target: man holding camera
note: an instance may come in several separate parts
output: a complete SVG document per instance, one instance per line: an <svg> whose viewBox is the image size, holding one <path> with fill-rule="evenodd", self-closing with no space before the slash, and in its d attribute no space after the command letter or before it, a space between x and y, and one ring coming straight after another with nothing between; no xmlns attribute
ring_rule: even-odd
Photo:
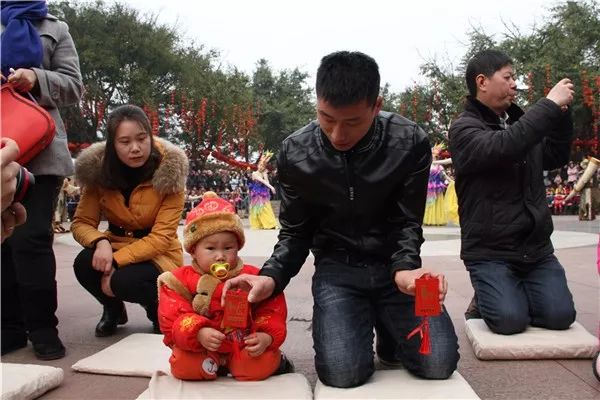
<svg viewBox="0 0 600 400"><path fill-rule="evenodd" d="M456 173L456 182L461 228L461 256L469 273L475 293L475 298L466 314L466 318L482 318L493 332L507 335L522 332L529 325L558 330L567 329L576 318L572 296L567 285L564 269L555 256L550 238L553 228L551 216L547 205L542 171L559 168L567 163L573 134L573 124L568 107L573 99L573 85L569 79L563 79L552 88L546 97L533 104L525 113L515 104L516 86L511 58L499 51L487 49L477 54L469 61L466 72L466 82L470 93L465 104L465 110L453 123L449 131L450 149Z"/></svg>

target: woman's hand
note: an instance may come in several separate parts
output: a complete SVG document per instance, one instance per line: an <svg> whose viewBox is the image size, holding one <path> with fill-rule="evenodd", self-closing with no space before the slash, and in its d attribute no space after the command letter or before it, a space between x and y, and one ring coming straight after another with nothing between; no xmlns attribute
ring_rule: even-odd
<svg viewBox="0 0 600 400"><path fill-rule="evenodd" d="M266 333L262 332L256 332L245 337L244 340L245 348L248 352L251 357L257 357L264 353L265 350L270 346L273 341L272 337Z"/></svg>
<svg viewBox="0 0 600 400"><path fill-rule="evenodd" d="M34 71L30 69L24 68L19 68L13 73L8 76L8 81L14 85L15 89L21 92L30 92L33 88L37 82L37 77Z"/></svg>
<svg viewBox="0 0 600 400"><path fill-rule="evenodd" d="M213 328L209 327L204 327L199 330L197 337L198 340L203 347L210 351L216 352L220 347L222 343L226 336L221 332Z"/></svg>
<svg viewBox="0 0 600 400"><path fill-rule="evenodd" d="M102 239L96 243L96 248L94 252L92 263L92 267L96 270L104 273L105 275L111 273L112 269L113 255L113 251L110 242L106 239Z"/></svg>
<svg viewBox="0 0 600 400"><path fill-rule="evenodd" d="M114 269L110 269L112 270L107 274L104 274L101 279L101 288L104 294L105 294L110 297L115 297L115 295L112 290L110 284L112 276L114 272Z"/></svg>

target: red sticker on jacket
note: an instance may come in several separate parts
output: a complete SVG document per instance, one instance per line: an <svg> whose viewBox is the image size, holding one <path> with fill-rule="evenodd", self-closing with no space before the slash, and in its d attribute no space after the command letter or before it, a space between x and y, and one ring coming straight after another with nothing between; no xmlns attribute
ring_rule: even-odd
<svg viewBox="0 0 600 400"><path fill-rule="evenodd" d="M441 309L439 301L439 279L428 274L426 274L415 280L415 316L439 316L441 313Z"/></svg>
<svg viewBox="0 0 600 400"><path fill-rule="evenodd" d="M229 290L225 297L225 304L223 322L223 327L234 328L246 328L248 323L248 316L249 304L247 299L248 293L244 291L233 291Z"/></svg>

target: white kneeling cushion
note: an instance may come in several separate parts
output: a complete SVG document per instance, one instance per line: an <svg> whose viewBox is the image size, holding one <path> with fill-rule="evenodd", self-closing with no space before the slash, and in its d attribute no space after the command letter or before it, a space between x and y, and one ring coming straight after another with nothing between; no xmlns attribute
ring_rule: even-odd
<svg viewBox="0 0 600 400"><path fill-rule="evenodd" d="M310 385L304 375L296 373L274 376L262 381L237 381L230 377L220 377L213 381L183 381L160 372L156 372L150 381L149 388L136 399L174 399L255 399L259 400L278 399L299 399L312 400L312 393Z"/></svg>
<svg viewBox="0 0 600 400"><path fill-rule="evenodd" d="M582 358L592 358L598 348L598 339L591 334L582 326L575 321L568 330L551 330L529 326L524 332L512 335L504 335L493 333L482 319L470 319L465 321L466 327L466 333L477 358L485 360L531 359L559 359Z"/></svg>
<svg viewBox="0 0 600 400"><path fill-rule="evenodd" d="M75 371L102 374L126 376L138 376L151 377L155 371L159 371L170 372L170 366L168 361L171 354L171 350L163 344L163 335L155 334L133 334L93 355L78 361L72 367Z"/></svg>
<svg viewBox="0 0 600 400"><path fill-rule="evenodd" d="M315 387L314 400L331 399L466 399L480 399L467 382L458 372L454 372L448 380L431 380L419 378L411 374L406 370L377 370L371 378L362 386L344 389L327 386L318 381Z"/></svg>
<svg viewBox="0 0 600 400"><path fill-rule="evenodd" d="M1 363L2 374L1 397L2 400L25 400L34 399L40 396L49 390L58 386L62 383L64 376L63 369L49 366L29 364L21 364Z"/></svg>

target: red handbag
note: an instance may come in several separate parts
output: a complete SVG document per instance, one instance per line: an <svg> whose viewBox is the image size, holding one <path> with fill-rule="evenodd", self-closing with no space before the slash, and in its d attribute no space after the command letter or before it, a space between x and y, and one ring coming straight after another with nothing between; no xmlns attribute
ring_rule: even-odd
<svg viewBox="0 0 600 400"><path fill-rule="evenodd" d="M56 133L56 129L54 121L49 113L35 102L24 97L15 91L11 83L6 83L1 86L0 113L0 136L11 138L18 144L20 151L20 155L17 161L21 165L26 164L34 158L45 148L51 143Z"/></svg>

